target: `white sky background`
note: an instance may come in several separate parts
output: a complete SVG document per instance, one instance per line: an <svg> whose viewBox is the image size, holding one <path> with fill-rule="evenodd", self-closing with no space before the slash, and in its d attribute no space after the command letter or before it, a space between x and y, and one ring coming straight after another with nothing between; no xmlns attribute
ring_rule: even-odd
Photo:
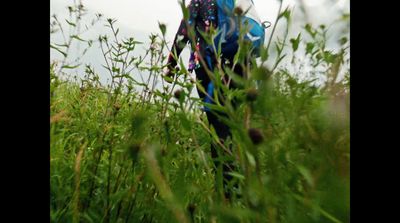
<svg viewBox="0 0 400 223"><path fill-rule="evenodd" d="M107 18L109 17L117 19L119 25L145 33L149 33L158 31L158 21L165 23L167 26L167 35L168 39L172 39L179 25L182 15L178 0L82 0L83 5L93 12L103 13ZM338 16L337 9L344 9L349 10L349 0L303 0L309 12L310 19L313 24L323 23L327 23ZM258 12L263 21L267 21L274 22L278 12L279 4L279 0L254 0ZM51 0L51 12L57 14L65 11L65 6L69 4L73 0ZM283 0L283 7L296 5L297 0ZM328 3L330 2L337 2L335 3ZM267 32L272 30L270 28Z"/></svg>
<svg viewBox="0 0 400 223"><path fill-rule="evenodd" d="M102 13L105 18L112 18L117 19L116 27L120 28L120 35L127 37L133 36L136 40L147 42L148 36L152 33L159 33L158 22L161 22L167 25L167 33L166 35L167 41L172 42L179 25L182 18L182 14L178 0L82 0L82 4L89 10L89 14ZM343 11L349 12L349 4L350 0L283 0L283 9L287 6L295 7L295 12L293 16L293 23L292 32L297 34L300 29L296 25L305 25L304 17L296 3L303 2L306 8L309 22L315 25L331 23L340 16L339 11ZM258 12L262 21L269 21L273 24L278 14L279 4L279 0L254 0ZM65 6L73 4L73 0L51 0L51 15L56 14L60 17L66 16L68 11ZM98 71L102 77L100 70L103 62L100 52L89 51L84 62L90 62ZM104 33L106 29L101 25L96 28L95 32L92 32L92 38ZM182 55L185 62L188 57L189 51L185 50ZM59 55L55 52L51 52L52 59L57 59ZM266 34L266 38L270 35L272 28L268 28ZM279 31L279 25L276 30Z"/></svg>

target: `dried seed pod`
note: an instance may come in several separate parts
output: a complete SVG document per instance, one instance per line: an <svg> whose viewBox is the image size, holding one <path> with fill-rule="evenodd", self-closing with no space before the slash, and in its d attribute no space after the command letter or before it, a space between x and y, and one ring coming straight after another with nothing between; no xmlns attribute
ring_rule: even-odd
<svg viewBox="0 0 400 223"><path fill-rule="evenodd" d="M252 102L256 100L258 96L258 90L254 88L251 88L247 90L246 95L246 100L250 102Z"/></svg>
<svg viewBox="0 0 400 223"><path fill-rule="evenodd" d="M174 92L174 97L179 100L180 100L180 99L183 94L182 90L179 89Z"/></svg>
<svg viewBox="0 0 400 223"><path fill-rule="evenodd" d="M252 141L254 145L258 145L262 143L264 139L263 135L262 134L261 130L253 128L252 128L248 130L248 134Z"/></svg>

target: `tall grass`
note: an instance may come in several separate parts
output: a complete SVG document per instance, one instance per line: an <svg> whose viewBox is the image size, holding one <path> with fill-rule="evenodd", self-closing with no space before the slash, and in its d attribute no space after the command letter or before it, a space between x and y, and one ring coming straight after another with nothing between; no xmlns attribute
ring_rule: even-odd
<svg viewBox="0 0 400 223"><path fill-rule="evenodd" d="M344 33L339 50L329 50L326 45L326 26L314 27L306 23L303 32L291 38L288 33L267 44L261 54L261 62L252 59L250 65L244 63L246 56L246 45L241 42L241 49L236 58L236 66L244 66L246 74L243 78L231 71L219 68L209 73L215 81L217 92L226 97L215 97L215 105L211 106L214 111L226 111L227 117L220 117L231 127L233 137L225 142L219 142L214 130L209 127L205 115L197 108L204 105L199 99L191 97L191 92L200 85L188 77L184 64L180 63L179 78L169 86L160 78L166 61L164 49L168 47L165 38L165 26L160 23L161 35L154 34L150 36L151 43L143 56L132 55L136 46L143 44L132 38L120 39L113 19L101 20L112 30L112 36L100 35L96 43L103 53L104 65L111 81L107 86L99 81L99 76L90 65L86 66L84 78L78 81L63 78L62 72L76 67L67 63L68 50L73 41L85 42L74 32L82 16L83 6L76 4L69 7L74 24L68 23L72 31L63 43L52 43L51 47L61 53L66 58L60 63L52 62L50 66L50 92L51 96L50 141L50 210L51 222L278 222L349 222L349 136L349 81L348 56L349 44ZM240 187L232 187L233 195L230 201L223 198L221 185L214 182L222 180L220 170L214 170L210 154L210 143L214 143L222 150L232 144L232 154L223 156L222 160L234 162L237 168L231 174ZM275 24L284 23L289 31L292 11L287 8L280 12ZM222 84L220 77L227 75L241 86L237 89L229 89ZM296 63L316 68L309 73L297 68ZM52 28L60 30L61 22L54 22ZM165 86L162 91L156 87L159 80ZM285 57L291 57L292 63L282 63ZM232 106L232 99L239 101L239 106ZM86 42L92 48L94 42Z"/></svg>

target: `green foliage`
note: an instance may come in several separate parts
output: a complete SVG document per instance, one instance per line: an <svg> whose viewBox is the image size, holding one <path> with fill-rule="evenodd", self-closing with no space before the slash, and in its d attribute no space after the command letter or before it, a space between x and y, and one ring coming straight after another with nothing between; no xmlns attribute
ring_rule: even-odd
<svg viewBox="0 0 400 223"><path fill-rule="evenodd" d="M227 115L219 118L232 128L233 137L225 142L219 142L213 128L209 128L205 115L196 108L205 105L190 94L196 82L190 81L183 63L178 73L179 78L171 85L164 85L163 92L156 88L156 82L162 74L166 58L164 54L166 25L159 23L162 35L150 35L150 45L144 56L132 55L136 46L141 43L132 38L120 40L113 18L105 22L113 32L113 37L100 36L98 44L103 51L105 67L112 81L107 87L100 83L98 75L90 65L86 66L84 78L79 82L63 80L60 75L64 69L75 69L77 65L50 63L50 212L51 222L289 222L349 222L349 173L350 151L349 110L349 73L345 59L349 49L346 35L340 39L341 47L338 52L326 48L326 27L306 25L303 33L291 38L286 35L274 42L275 48L265 47L262 51L261 63L244 64L241 58L248 57L242 50L235 66L242 66L247 73L243 78L230 69L218 69L210 73L216 84L216 104L209 106L215 111L224 111ZM210 152L210 143L214 143L220 151L232 145L232 155L223 154L220 158L223 162L232 161L237 169L230 173L239 188L229 187L233 194L231 200L224 200L219 192L223 190L217 182L222 170L214 170ZM297 57L309 58L309 65L319 66L323 68L318 77L308 78L301 77L301 71L282 63L284 55L291 55L294 62ZM221 79L228 76L238 85L238 89L228 89ZM278 19L291 20L291 11L287 9L279 13ZM69 9L71 14L80 12L83 6L74 6ZM79 20L68 19L67 23L73 27L79 26ZM139 78L133 74L148 70L147 76ZM64 54L59 45L51 44L51 48ZM264 65L267 59L272 60L273 68ZM86 41L76 35L70 41ZM275 59L268 56L274 50L278 53ZM318 78L324 78L324 83L315 84ZM307 32L311 39L304 38ZM338 76L344 72L344 79ZM146 57L151 62L145 63Z"/></svg>

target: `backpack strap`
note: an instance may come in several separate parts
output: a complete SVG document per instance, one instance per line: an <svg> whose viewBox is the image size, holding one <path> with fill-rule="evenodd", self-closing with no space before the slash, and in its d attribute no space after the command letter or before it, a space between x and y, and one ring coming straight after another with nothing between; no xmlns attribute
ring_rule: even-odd
<svg viewBox="0 0 400 223"><path fill-rule="evenodd" d="M207 103L211 104L214 102L212 101L214 89L214 85L212 80L211 79L207 87L207 93L204 99L204 102ZM209 47L207 47L205 55L205 60L210 70L213 71L214 67L212 61L212 49ZM204 107L204 111L210 111L210 108L205 105Z"/></svg>
<svg viewBox="0 0 400 223"><path fill-rule="evenodd" d="M265 22L262 22L262 25L264 29L266 29L270 27L272 25L271 22L267 21L263 21ZM267 24L269 25L266 25Z"/></svg>

